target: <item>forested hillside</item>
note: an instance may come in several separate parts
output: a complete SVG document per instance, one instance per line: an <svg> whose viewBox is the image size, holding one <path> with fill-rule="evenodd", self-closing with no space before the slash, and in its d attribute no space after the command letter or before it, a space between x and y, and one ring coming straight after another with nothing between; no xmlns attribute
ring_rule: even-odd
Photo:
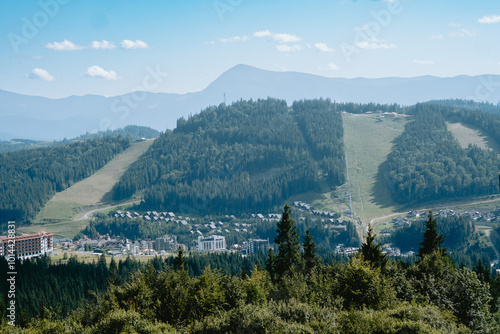
<svg viewBox="0 0 500 334"><path fill-rule="evenodd" d="M92 174L102 167L117 154L127 148L130 144L128 139L120 137L96 139L73 143L68 145L34 149L0 154L0 208L0 222L11 220L22 222L32 219L40 209L56 192L64 190L72 184L81 180Z"/></svg>
<svg viewBox="0 0 500 334"><path fill-rule="evenodd" d="M101 261L86 275L104 275L110 283L106 292L96 294L92 300L63 319L58 319L52 308L41 307L42 311L24 328L9 328L8 333L233 333L378 333L382 334L411 333L499 333L499 320L500 278L492 278L488 267L479 262L472 270L465 267L456 267L442 247L443 237L437 230L437 223L431 216L427 219L420 245L418 261L411 265L390 260L383 254L379 244L374 242L375 236L370 227L366 241L359 249L359 253L346 261L323 264L316 252L315 242L308 233L300 235L286 208L277 226L276 252L270 250L265 265L261 256L244 258L234 254L202 256L194 255L186 257L180 249L177 256L164 259L156 258L145 268L127 260L118 264L113 261L109 268ZM82 269L86 267L73 262L68 269ZM142 270L131 275L129 270L135 267ZM1 317L5 329L7 317ZM36 292L38 288L31 286L29 291ZM208 265L200 272L200 265ZM55 295L49 294L51 303Z"/></svg>
<svg viewBox="0 0 500 334"><path fill-rule="evenodd" d="M76 138L76 140L82 140L99 138L112 137L120 136L125 138L129 136L131 141L134 141L143 138L150 139L159 136L160 132L156 130L149 127L143 126L132 125L128 125L123 128L113 130L101 131L94 133L87 133Z"/></svg>
<svg viewBox="0 0 500 334"><path fill-rule="evenodd" d="M494 251L489 244L486 244L481 240L482 232L476 231L476 222L468 217L464 216L451 216L444 218L437 218L439 232L445 237L443 245L449 252L452 258L455 263L461 263L470 267L480 260L484 263L490 263L495 257ZM411 251L418 252L420 239L425 230L425 224L423 220L415 220L410 224L396 230L388 236L382 237L383 243L389 243L394 247L398 247L402 252Z"/></svg>
<svg viewBox="0 0 500 334"><path fill-rule="evenodd" d="M66 139L58 141L44 141L24 139L13 139L9 141L0 141L0 153L12 152L27 149L40 148L54 146L67 145L76 142L91 139L121 136L124 138L130 137L130 141L134 141L143 138L149 139L157 137L160 133L156 130L142 126L129 125L123 128L113 130L101 131L94 133L89 133L70 139Z"/></svg>
<svg viewBox="0 0 500 334"><path fill-rule="evenodd" d="M498 175L500 160L497 153L490 150L483 150L475 146L470 146L466 149L462 148L458 142L446 128L445 115L449 116L452 109L438 105L418 104L411 108L411 113L415 115L415 119L407 125L402 135L397 139L387 161L390 170L386 176L394 198L398 203L419 202L431 200L480 195L495 194L499 192L498 185ZM500 121L498 116L477 111L462 110L456 115L461 115L466 124L476 125L497 139L499 135L496 131L500 125Z"/></svg>
<svg viewBox="0 0 500 334"><path fill-rule="evenodd" d="M222 213L235 213L261 210L266 211L281 204L287 198L296 194L325 187L330 190L344 181L345 171L342 124L339 112L334 110L333 105L329 100L304 101L295 103L293 110L289 110L285 101L272 99L253 101L241 101L228 106L222 104L217 107L211 107L188 119L179 119L176 129L162 134L143 157L130 168L115 188L115 199L127 198L139 190L144 192L143 208L148 208L183 211L188 210Z"/></svg>
<svg viewBox="0 0 500 334"><path fill-rule="evenodd" d="M436 104L451 107L470 110L481 111L496 114L500 114L500 103L495 104L488 102L477 102L472 100L452 99L446 99L442 100L433 100L426 103L432 104Z"/></svg>

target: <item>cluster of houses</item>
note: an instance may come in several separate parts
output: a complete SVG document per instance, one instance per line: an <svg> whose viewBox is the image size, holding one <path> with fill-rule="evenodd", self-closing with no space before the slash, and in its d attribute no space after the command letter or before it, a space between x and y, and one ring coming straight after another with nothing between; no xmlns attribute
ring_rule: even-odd
<svg viewBox="0 0 500 334"><path fill-rule="evenodd" d="M349 256L357 254L359 252L359 248L357 247L347 247L343 244L339 244L335 247L334 252L334 253L345 256Z"/></svg>
<svg viewBox="0 0 500 334"><path fill-rule="evenodd" d="M176 252L180 246L187 252L188 248L185 244L178 244L176 236L166 236L159 238L133 241L127 238L112 238L108 235L101 235L94 239L85 237L77 241L64 241L59 243L63 249L74 250L78 252L105 253L114 256L158 256ZM200 236L191 245L191 251L196 250L202 252L210 251L214 252L229 251L236 251L240 252L244 255L248 255L263 252L267 252L270 246L268 239L255 239L251 238L239 245L235 244L228 249L224 236L218 235Z"/></svg>
<svg viewBox="0 0 500 334"><path fill-rule="evenodd" d="M317 210L310 204L300 201L296 201L292 203L299 211L312 213L314 215L331 218L337 218L341 216L336 212L333 212L321 210Z"/></svg>
<svg viewBox="0 0 500 334"><path fill-rule="evenodd" d="M63 249L71 249L82 252L101 253L106 253L115 256L128 256L126 255L137 256L164 255L170 252L177 251L179 246L186 250L188 249L185 245L177 243L177 238L174 236L167 236L160 238L133 241L127 238L112 238L108 235L101 235L96 238L92 239L85 237L80 240L72 242L67 241L59 242Z"/></svg>
<svg viewBox="0 0 500 334"><path fill-rule="evenodd" d="M458 217L466 217L477 222L488 223L496 223L500 222L500 214L494 214L496 213L500 213L500 208L498 208L493 212L489 212L483 214L477 211L472 210L458 213L451 209L443 209L433 214L437 218ZM392 224L393 228L396 229L402 228L406 226L411 226L412 220L415 221L425 221L428 217L428 211L419 212L415 210L411 210L413 211L408 212L406 217L401 216L395 217L391 222L384 223L387 225ZM380 232L386 235L391 233L391 228L385 228Z"/></svg>
<svg viewBox="0 0 500 334"><path fill-rule="evenodd" d="M400 248L394 247L384 247L381 252L387 256L409 257L414 256L415 256L416 253L412 251L405 252L401 252ZM340 244L335 247L334 252L337 254L345 256L349 256L357 254L359 252L359 248L357 247L345 247L344 244Z"/></svg>

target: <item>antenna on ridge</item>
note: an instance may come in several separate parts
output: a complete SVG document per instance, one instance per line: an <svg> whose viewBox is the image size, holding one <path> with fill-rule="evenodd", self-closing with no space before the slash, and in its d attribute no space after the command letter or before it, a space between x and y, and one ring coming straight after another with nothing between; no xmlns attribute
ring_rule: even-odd
<svg viewBox="0 0 500 334"><path fill-rule="evenodd" d="M226 104L226 95L224 91L223 95L224 99L224 104Z"/></svg>

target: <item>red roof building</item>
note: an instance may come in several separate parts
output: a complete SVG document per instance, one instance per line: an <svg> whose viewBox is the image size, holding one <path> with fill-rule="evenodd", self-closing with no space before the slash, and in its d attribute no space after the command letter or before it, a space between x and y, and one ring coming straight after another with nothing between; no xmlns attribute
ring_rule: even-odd
<svg viewBox="0 0 500 334"><path fill-rule="evenodd" d="M0 256L4 256L15 255L15 257L22 260L45 255L51 255L53 251L53 235L54 234L42 231L37 233L28 235L17 236L13 239L6 236L0 236ZM12 248L14 249L14 254L10 253Z"/></svg>

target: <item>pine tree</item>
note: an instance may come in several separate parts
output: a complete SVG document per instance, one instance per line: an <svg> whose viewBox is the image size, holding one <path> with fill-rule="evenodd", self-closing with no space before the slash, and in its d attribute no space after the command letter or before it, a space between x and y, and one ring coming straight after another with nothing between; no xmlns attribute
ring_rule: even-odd
<svg viewBox="0 0 500 334"><path fill-rule="evenodd" d="M473 271L476 272L478 278L483 282L488 282L488 284L491 280L491 270L487 263L483 263L481 259L479 259L477 263L477 265L473 266Z"/></svg>
<svg viewBox="0 0 500 334"><path fill-rule="evenodd" d="M418 256L421 260L425 256L434 252L438 251L445 256L446 249L440 247L444 241L444 235L440 234L437 228L437 222L434 217L431 210L430 212L429 210L428 219L425 223L426 229L424 233L423 240L419 245L423 246L419 250Z"/></svg>
<svg viewBox="0 0 500 334"><path fill-rule="evenodd" d="M309 229L307 229L304 238L303 249L303 253L304 269L306 273L310 273L312 269L318 265L320 261L317 255L317 247L315 242L314 242Z"/></svg>
<svg viewBox="0 0 500 334"><path fill-rule="evenodd" d="M294 220L290 216L291 212L291 208L286 204L281 219L277 225L277 234L275 241L278 247L278 253L276 261L275 271L278 278L279 279L286 275L290 275L296 267L300 266L301 262L300 243L298 230Z"/></svg>
<svg viewBox="0 0 500 334"><path fill-rule="evenodd" d="M268 253L268 255L266 263L266 269L270 276L272 281L274 282L275 280L275 269L276 265L275 260L274 253L272 248L269 248Z"/></svg>
<svg viewBox="0 0 500 334"><path fill-rule="evenodd" d="M373 232L372 226L370 224L368 228L368 233L366 238L366 242L362 244L360 248L360 252L362 259L368 262L373 266L382 268L386 266L387 260L386 255L382 253L381 244L379 243L375 243L376 236Z"/></svg>
<svg viewBox="0 0 500 334"><path fill-rule="evenodd" d="M179 245L177 255L174 261L174 265L177 270L185 270L185 258L183 250L184 249L180 246Z"/></svg>

